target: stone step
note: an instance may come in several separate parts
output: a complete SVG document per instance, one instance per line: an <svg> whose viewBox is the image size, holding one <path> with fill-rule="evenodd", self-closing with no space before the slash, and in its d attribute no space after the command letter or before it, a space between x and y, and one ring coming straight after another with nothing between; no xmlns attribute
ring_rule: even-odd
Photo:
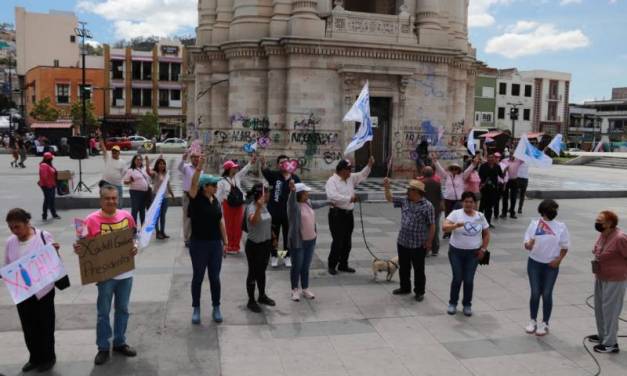
<svg viewBox="0 0 627 376"><path fill-rule="evenodd" d="M607 168L622 169L627 169L627 158L602 157L601 157L586 164L586 166L599 167Z"/></svg>

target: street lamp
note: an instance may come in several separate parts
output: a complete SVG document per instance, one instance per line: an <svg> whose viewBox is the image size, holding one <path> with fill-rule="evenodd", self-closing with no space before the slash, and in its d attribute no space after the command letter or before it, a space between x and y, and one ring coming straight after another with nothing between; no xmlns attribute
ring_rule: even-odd
<svg viewBox="0 0 627 376"><path fill-rule="evenodd" d="M519 102L520 103L508 103L506 104L511 106L510 113L510 118L512 121L512 138L514 139L516 138L515 131L515 121L518 120L519 112L518 106L522 106L524 104Z"/></svg>
<svg viewBox="0 0 627 376"><path fill-rule="evenodd" d="M81 38L81 46L82 68L82 84L80 92L81 93L82 115L82 122L80 132L81 135L84 135L85 131L86 123L86 56L87 52L85 46L85 39L92 39L91 32L85 28L86 22L78 21L80 27L75 28L75 34Z"/></svg>

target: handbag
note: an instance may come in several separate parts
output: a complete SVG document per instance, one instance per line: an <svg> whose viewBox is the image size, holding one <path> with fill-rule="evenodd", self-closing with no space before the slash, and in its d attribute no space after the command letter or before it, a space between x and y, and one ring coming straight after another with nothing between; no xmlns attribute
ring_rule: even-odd
<svg viewBox="0 0 627 376"><path fill-rule="evenodd" d="M227 204L232 207L239 207L243 205L244 203L244 199L243 194L239 188L235 185L231 184L225 177L226 182L231 186L231 188L227 197Z"/></svg>
<svg viewBox="0 0 627 376"><path fill-rule="evenodd" d="M65 276L56 281L55 282L55 287L59 289L59 290L63 290L69 287L70 287L71 283L70 284L69 276L66 274ZM43 231L40 231L40 236L42 241L45 246L47 243L44 237Z"/></svg>
<svg viewBox="0 0 627 376"><path fill-rule="evenodd" d="M479 260L478 264L481 265L489 265L490 259L490 254L489 250L486 249L484 252L484 257L480 260Z"/></svg>

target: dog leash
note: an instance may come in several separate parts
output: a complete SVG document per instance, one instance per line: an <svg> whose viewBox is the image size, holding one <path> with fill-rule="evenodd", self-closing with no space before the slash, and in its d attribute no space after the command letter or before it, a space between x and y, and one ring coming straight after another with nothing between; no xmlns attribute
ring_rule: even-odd
<svg viewBox="0 0 627 376"><path fill-rule="evenodd" d="M366 238L364 225L363 218L363 211L362 206L361 199L358 200L359 205L360 223L361 221L362 234L364 242L369 253L371 254L375 261L379 261L380 260L371 250L368 243Z"/></svg>

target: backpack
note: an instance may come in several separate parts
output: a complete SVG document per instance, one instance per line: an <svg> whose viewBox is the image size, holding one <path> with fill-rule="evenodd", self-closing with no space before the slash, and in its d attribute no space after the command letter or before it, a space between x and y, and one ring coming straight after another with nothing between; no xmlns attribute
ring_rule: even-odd
<svg viewBox="0 0 627 376"><path fill-rule="evenodd" d="M227 204L232 207L239 207L243 205L244 203L244 197L242 192L237 186L232 184L227 180L225 179L229 184L231 188L227 197Z"/></svg>

